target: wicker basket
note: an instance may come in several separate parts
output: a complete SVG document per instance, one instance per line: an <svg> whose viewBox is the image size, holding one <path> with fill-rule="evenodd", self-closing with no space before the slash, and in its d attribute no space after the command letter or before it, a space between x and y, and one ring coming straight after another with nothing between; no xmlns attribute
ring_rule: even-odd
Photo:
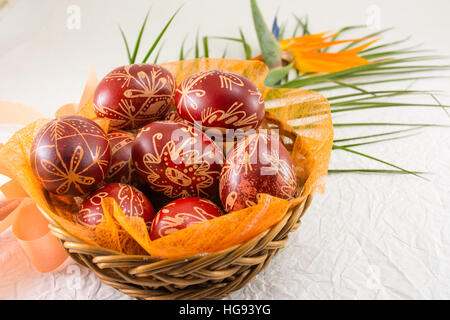
<svg viewBox="0 0 450 320"><path fill-rule="evenodd" d="M91 269L102 282L115 288L125 294L140 299L219 299L242 287L249 282L269 263L272 258L287 242L289 233L297 229L300 225L300 220L311 202L312 196L308 195L303 202L291 205L283 219L277 224L246 242L215 253L202 254L178 259L162 259L138 255L126 255L86 244L70 234L44 213L50 223L51 232L62 241L64 247L72 258L80 264ZM264 126L278 129L287 149L291 151L297 134L288 126L274 117L266 111Z"/></svg>

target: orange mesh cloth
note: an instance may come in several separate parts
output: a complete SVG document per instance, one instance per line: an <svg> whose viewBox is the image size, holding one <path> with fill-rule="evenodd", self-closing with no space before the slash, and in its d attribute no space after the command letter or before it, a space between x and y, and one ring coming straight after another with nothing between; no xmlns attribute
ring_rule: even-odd
<svg viewBox="0 0 450 320"><path fill-rule="evenodd" d="M73 222L71 216L78 208L76 199L57 196L44 192L37 179L33 174L29 161L30 148L34 137L47 120L42 119L34 122L17 132L13 136L0 151L0 172L14 172L14 178L20 186L36 203L43 211L71 234L87 243L126 254L141 254L145 251L154 257L172 258L207 252L214 252L247 241L280 221L288 210L290 202L266 195L255 206L231 213L176 232L154 241L150 241L142 219L126 217L115 202L110 199L104 201L105 218L97 228L88 228ZM283 120L282 127L289 128L291 124L298 128L299 136L294 143L292 155L299 179L304 186L301 195L301 199L316 191L323 191L330 156L333 137L333 129L328 101L318 93L296 89L282 89L264 88L263 83L268 71L263 62L206 58L182 61L163 64L165 68L172 72L179 83L187 77L195 73L213 68L229 70L242 74L251 80L262 90L269 116ZM78 109L73 106L66 106L58 111L58 115L67 114L74 111L96 121L107 131L108 121L97 119L92 109L92 92L87 102ZM300 202L300 198L291 201Z"/></svg>

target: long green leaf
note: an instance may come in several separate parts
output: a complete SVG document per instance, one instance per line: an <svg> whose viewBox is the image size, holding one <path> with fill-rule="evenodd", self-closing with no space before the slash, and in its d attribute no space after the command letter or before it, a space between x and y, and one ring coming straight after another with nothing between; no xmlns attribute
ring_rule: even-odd
<svg viewBox="0 0 450 320"><path fill-rule="evenodd" d="M421 127L417 127L400 130L385 132L377 134L370 135L360 136L355 137L338 139L334 139L334 143L338 143L342 142L358 140L374 138L375 137L385 136L388 135L392 135L405 132L416 130L423 128L423 126L419 126Z"/></svg>
<svg viewBox="0 0 450 320"><path fill-rule="evenodd" d="M154 59L153 64L156 64L158 61L163 47L164 47L163 43L164 44L163 42L162 44L159 48Z"/></svg>
<svg viewBox="0 0 450 320"><path fill-rule="evenodd" d="M377 90L373 91L368 91L349 94L340 95L334 96L329 96L326 98L330 101L337 100L354 97L358 97L370 95L367 97L363 97L359 99L351 100L346 100L351 102L354 101L369 100L373 99L389 97L401 95L418 94L424 94L429 95L430 93L429 91L421 90Z"/></svg>
<svg viewBox="0 0 450 320"><path fill-rule="evenodd" d="M446 78L450 78L450 77L446 76L424 76L420 77L409 77L405 78L387 79L380 79L371 81L359 82L351 83L354 85L358 86L362 86L378 84L382 83L399 82L414 81L418 80ZM343 87L340 85L333 85L331 86L327 86L317 87L311 88L315 91L319 91L320 92L333 90L338 89Z"/></svg>
<svg viewBox="0 0 450 320"><path fill-rule="evenodd" d="M417 74L434 71L438 72L450 69L449 66L437 66L439 67L434 67L419 69L396 71L386 72L378 71L362 73L358 73L347 75L342 78L347 79L355 78L374 77L384 77L397 76L405 74ZM316 83L325 83L330 81L325 80L323 81L319 81ZM416 80L420 80L422 78L417 75Z"/></svg>
<svg viewBox="0 0 450 320"><path fill-rule="evenodd" d="M331 81L337 84L342 87L346 87L354 89L361 92L365 94L372 94L366 90L361 88L356 85L352 84L350 84L337 80L333 80Z"/></svg>
<svg viewBox="0 0 450 320"><path fill-rule="evenodd" d="M450 116L450 114L446 108L441 103L433 93L430 93L431 97L439 104L447 115L449 118Z"/></svg>
<svg viewBox="0 0 450 320"><path fill-rule="evenodd" d="M281 49L277 41L272 33L269 29L264 20L261 12L257 4L257 0L250 0L251 8L253 19L254 24L257 36L264 60L267 65L271 68L279 67L281 64Z"/></svg>
<svg viewBox="0 0 450 320"><path fill-rule="evenodd" d="M222 57L222 58L226 58L228 48L226 46L223 52Z"/></svg>
<svg viewBox="0 0 450 320"><path fill-rule="evenodd" d="M397 140L402 139L415 135L416 134L409 134L411 135L407 135L398 137L394 137L382 139L375 140L373 141L369 141L357 143L350 144L344 145L339 145L340 149L341 147L348 148L360 146L372 144L384 142Z"/></svg>
<svg viewBox="0 0 450 320"><path fill-rule="evenodd" d="M246 42L245 37L243 37L243 32L241 35L241 38L225 37L220 36L208 37L211 39L216 39L225 40L229 41L238 42L242 44L245 52L245 56L247 60L252 58L252 53L250 45Z"/></svg>
<svg viewBox="0 0 450 320"><path fill-rule="evenodd" d="M439 124L419 123L401 123L381 122L356 122L352 123L333 123L334 128L342 127L363 126L399 126L428 127L439 127L450 128L450 125Z"/></svg>
<svg viewBox="0 0 450 320"><path fill-rule="evenodd" d="M300 18L294 14L295 19L297 20L297 24L302 28L302 34L303 36L311 34L310 33L308 26L309 24L309 19L307 15L304 17L305 21L306 22L303 22L303 18Z"/></svg>
<svg viewBox="0 0 450 320"><path fill-rule="evenodd" d="M411 36L409 36L403 39L392 42L386 43L376 46L370 46L366 48L361 52L364 53L365 53L382 49L383 48L392 47L399 44L406 42L411 39Z"/></svg>
<svg viewBox="0 0 450 320"><path fill-rule="evenodd" d="M443 59L439 56L422 56L420 57L411 57L399 59L395 59L384 61L376 62L347 69L331 73L321 75L313 76L306 78L298 78L288 82L282 85L281 87L288 88L296 88L317 83L324 82L328 82L332 80L343 78L351 76L361 76L365 72L375 71L379 70L384 66L388 66L394 64L404 63L418 61L423 61L435 59ZM449 66L424 66L431 69L445 68ZM411 70L405 70L408 72Z"/></svg>
<svg viewBox="0 0 450 320"><path fill-rule="evenodd" d="M184 48L186 40L188 35L186 35L182 42L181 49L180 47L179 60L181 61L185 59L185 55Z"/></svg>
<svg viewBox="0 0 450 320"><path fill-rule="evenodd" d="M388 98L406 95L430 95L431 92L424 91L420 90L405 90L403 91L393 91L384 93L381 91L374 91L374 94L351 94L332 97L328 98L332 101L332 107L343 107L348 106L368 104L372 104L374 100L382 98ZM338 99L344 99L346 95L348 97L358 97L355 99L348 99L342 101L334 102L334 100ZM378 101L374 103L379 103Z"/></svg>
<svg viewBox="0 0 450 320"><path fill-rule="evenodd" d="M401 170L393 170L373 169L329 169L328 172L329 174L350 173L365 173L386 174L410 174L410 172L414 173L415 174L427 174L427 172L426 172L415 171L405 172Z"/></svg>
<svg viewBox="0 0 450 320"><path fill-rule="evenodd" d="M355 25L351 26L347 26L340 29L330 40L331 41L337 40L341 35L347 32L356 29L365 28L368 26L364 25ZM327 52L330 48L331 47L327 47L322 50L322 52Z"/></svg>
<svg viewBox="0 0 450 320"><path fill-rule="evenodd" d="M383 108L404 107L427 107L434 108L439 107L446 108L450 108L450 106L442 106L434 104L424 104L406 103L402 103L380 102L374 102L369 104L365 103L354 103L355 107L342 108L334 109L331 110L331 114L336 113L351 111L369 109Z"/></svg>
<svg viewBox="0 0 450 320"><path fill-rule="evenodd" d="M209 56L209 52L208 37L206 36L204 36L203 39L204 56L206 58L210 57Z"/></svg>
<svg viewBox="0 0 450 320"><path fill-rule="evenodd" d="M171 17L162 30L159 34L154 42L148 51L144 58L142 62L145 63L146 63L152 53L160 41L162 37L165 33L175 17L179 12L182 8L182 6L181 5Z"/></svg>
<svg viewBox="0 0 450 320"><path fill-rule="evenodd" d="M280 86L280 87L285 88L297 88L314 85L330 83L337 79L346 79L370 77L382 76L386 77L393 76L398 76L404 74L416 74L433 71L442 71L450 69L449 66L424 66L424 69L417 69L397 71L386 72L374 70L374 71L362 73L347 73L342 75L328 74L303 78L300 77L292 80ZM419 80L423 78L417 76L414 80Z"/></svg>
<svg viewBox="0 0 450 320"><path fill-rule="evenodd" d="M127 54L129 64L132 64L132 59L129 47L128 42L124 33L120 25L119 24L119 29L124 42Z"/></svg>
<svg viewBox="0 0 450 320"><path fill-rule="evenodd" d="M340 147L335 145L333 145L333 148L336 149L342 150L348 152L367 158L384 164L400 170L408 174L411 174L423 179L426 179L417 174L412 171L407 170L402 168L398 166L388 162L372 156L344 147Z"/></svg>
<svg viewBox="0 0 450 320"><path fill-rule="evenodd" d="M199 28L197 31L195 43L195 58L199 58L200 56L199 39Z"/></svg>
<svg viewBox="0 0 450 320"><path fill-rule="evenodd" d="M412 50L413 47L409 48L407 48L399 50L391 51L386 51L377 53L365 54L359 56L363 58L364 58L368 60L372 60L381 58L386 57L402 55L420 53L431 52L431 50Z"/></svg>
<svg viewBox="0 0 450 320"><path fill-rule="evenodd" d="M292 34L292 38L296 38L298 33L298 31L301 25L299 21L297 19L297 22Z"/></svg>
<svg viewBox="0 0 450 320"><path fill-rule="evenodd" d="M273 86L277 84L289 74L292 68L293 64L293 63L290 64L283 67L275 68L273 69L268 73L264 83L265 86Z"/></svg>
<svg viewBox="0 0 450 320"><path fill-rule="evenodd" d="M347 32L352 30L357 29L365 28L368 26L364 25L354 25L352 26L348 26L344 27L339 30L338 31L331 39L331 41L338 39L338 37Z"/></svg>
<svg viewBox="0 0 450 320"><path fill-rule="evenodd" d="M383 29L379 31L377 31L366 36L361 40L354 41L345 46L341 51L344 51L349 49L355 46L360 43L368 38L371 38L376 36L387 32L393 29L393 27L391 27L389 28ZM366 39L364 39L365 37Z"/></svg>
<svg viewBox="0 0 450 320"><path fill-rule="evenodd" d="M286 21L280 26L279 37L280 41L282 39L284 39L284 37L286 30L287 25L287 21Z"/></svg>
<svg viewBox="0 0 450 320"><path fill-rule="evenodd" d="M252 53L250 45L247 42L244 33L241 28L239 28L240 38L241 36L241 41L243 45L245 54L245 58L248 60L252 58Z"/></svg>
<svg viewBox="0 0 450 320"><path fill-rule="evenodd" d="M145 27L149 17L150 9L148 10L143 23L141 26L141 28L137 38L133 53L131 57L131 62L132 64L135 63L137 54L140 46L140 44Z"/></svg>

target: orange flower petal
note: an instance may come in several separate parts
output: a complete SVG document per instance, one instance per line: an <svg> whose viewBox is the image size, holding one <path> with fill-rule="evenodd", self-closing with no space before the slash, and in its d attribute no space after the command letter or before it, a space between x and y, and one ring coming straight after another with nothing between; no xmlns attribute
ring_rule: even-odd
<svg viewBox="0 0 450 320"><path fill-rule="evenodd" d="M302 51L306 51L317 50L329 47L334 45L364 40L370 37L366 37L360 38L343 40L325 41L337 34L333 34L324 37L325 33L319 33L321 34L307 35L303 36L289 39L281 40L280 44L283 50L288 50L297 49Z"/></svg>
<svg viewBox="0 0 450 320"><path fill-rule="evenodd" d="M328 73L335 72L347 69L353 67L368 64L369 62L365 59L357 56L344 53L305 52L295 55L295 67L300 71L305 73L310 72L315 72Z"/></svg>
<svg viewBox="0 0 450 320"><path fill-rule="evenodd" d="M319 52L320 49L327 48L338 44L349 43L370 38L366 37L356 39L325 41L337 34L326 35L328 32L322 33L287 39L280 41L282 49L289 52L294 57L295 63L295 68L301 72L316 72L327 73L334 72L369 63L366 59L356 56L363 50L380 39L375 39L351 49L335 53L323 52Z"/></svg>

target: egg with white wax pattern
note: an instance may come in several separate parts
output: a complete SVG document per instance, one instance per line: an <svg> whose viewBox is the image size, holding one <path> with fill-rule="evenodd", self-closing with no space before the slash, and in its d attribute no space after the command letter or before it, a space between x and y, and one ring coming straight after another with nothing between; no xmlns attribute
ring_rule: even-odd
<svg viewBox="0 0 450 320"><path fill-rule="evenodd" d="M266 130L260 132L250 135L239 141L233 149L228 154L221 173L219 191L222 204L226 212L236 211L257 204L259 198L261 194L267 194L284 199L290 200L297 194L297 181L292 160L289 153L279 138L278 134L269 134Z"/></svg>

